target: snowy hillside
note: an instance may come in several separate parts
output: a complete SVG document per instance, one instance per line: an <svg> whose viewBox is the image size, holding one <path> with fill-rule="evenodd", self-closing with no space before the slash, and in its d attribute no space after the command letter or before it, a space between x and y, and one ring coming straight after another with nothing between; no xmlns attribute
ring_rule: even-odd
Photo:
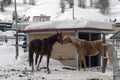
<svg viewBox="0 0 120 80"><path fill-rule="evenodd" d="M117 18L118 22L120 22L120 1L116 0L111 0L111 12L110 17L113 18Z"/></svg>
<svg viewBox="0 0 120 80"><path fill-rule="evenodd" d="M17 2L17 9L19 16L21 16L25 15L26 17L29 16L31 17L31 20L29 21L32 21L32 17L35 16L39 16L40 14L44 14L50 16L51 16L51 20L63 20L72 19L72 9L66 8L65 13L62 14L60 11L59 1L61 0L34 0L36 1L36 5L33 6L28 4L23 4L23 0L16 0ZM89 6L85 9L79 8L77 6L77 0L73 0L75 1L74 11L75 15L74 13L76 19L94 20L98 20L105 21L111 18L113 19L116 18L119 20L120 20L120 16L119 18L120 14L119 14L120 12L120 1L116 0L110 0L110 11L111 11L110 15L102 15L99 11L98 9L90 8L89 7ZM5 12L0 12L0 18L1 20L10 21L12 20L12 14L14 10L14 4L11 5L6 7L5 8ZM89 0L86 1L88 1L87 4L89 5Z"/></svg>

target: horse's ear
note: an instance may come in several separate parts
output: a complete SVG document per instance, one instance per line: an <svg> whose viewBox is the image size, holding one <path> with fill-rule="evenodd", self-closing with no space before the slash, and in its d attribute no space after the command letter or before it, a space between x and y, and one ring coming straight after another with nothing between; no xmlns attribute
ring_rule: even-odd
<svg viewBox="0 0 120 80"><path fill-rule="evenodd" d="M67 36L68 40L70 40L70 36Z"/></svg>
<svg viewBox="0 0 120 80"><path fill-rule="evenodd" d="M57 31L57 33L63 33L61 31Z"/></svg>
<svg viewBox="0 0 120 80"><path fill-rule="evenodd" d="M57 34L62 34L62 32L61 31L57 31Z"/></svg>
<svg viewBox="0 0 120 80"><path fill-rule="evenodd" d="M68 36L64 36L64 38L65 40L70 41L70 37Z"/></svg>

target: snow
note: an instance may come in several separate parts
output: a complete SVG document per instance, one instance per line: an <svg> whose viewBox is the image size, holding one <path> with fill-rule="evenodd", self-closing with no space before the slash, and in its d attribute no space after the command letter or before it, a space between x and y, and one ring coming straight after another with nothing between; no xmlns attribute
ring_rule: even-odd
<svg viewBox="0 0 120 80"><path fill-rule="evenodd" d="M20 52L19 50L20 55L18 59L19 60L15 60L15 47L11 45L11 41L7 42L9 43L3 43L5 44L1 45L0 46L1 47L3 48L0 48L0 79L5 80L24 80L28 79L35 80L85 80L93 78L97 78L105 80L112 80L111 78L111 74L108 75L107 71L104 75L100 70L99 72L95 71L89 71L89 68L88 71L82 71L84 70L79 71L77 70L73 71L71 70L67 70L63 69L64 65L58 61L53 59L50 59L50 67L51 73L49 74L48 75L45 69L41 69L41 71L33 72L31 72L31 68L27 65L29 65L27 59L28 61L28 53L24 53L22 50L22 48L19 48ZM41 67L47 66L46 65L46 57L44 57L40 66ZM91 70L93 70L92 68Z"/></svg>
<svg viewBox="0 0 120 80"><path fill-rule="evenodd" d="M12 40L8 40L8 42L7 43L3 42L1 43L4 43L0 45L1 49L0 47L0 80L88 80L93 78L106 80L112 80L112 70L107 70L106 73L102 73L100 67L92 68L88 68L87 71L84 71L82 68L80 71L76 70L71 70L63 69L63 67L73 68L75 67L66 66L62 64L62 63L57 60L51 58L50 61L50 67L51 73L49 74L47 74L46 69L42 69L39 71L32 72L31 70L32 70L30 66L29 67L28 56L28 52L23 52L23 50L20 46L19 49L19 56L17 60L15 58L15 46L12 45L15 44L15 40L14 39ZM44 56L41 63L39 68L45 67L46 65L46 56ZM8 32L9 33L4 34L6 32L1 32L2 34L6 35L10 33L13 35L14 33L14 31ZM18 42L21 43L21 41ZM112 69L111 67L110 69Z"/></svg>
<svg viewBox="0 0 120 80"><path fill-rule="evenodd" d="M71 70L63 69L63 67L67 67L60 62L51 58L50 61L50 67L51 73L49 74L47 74L46 69L42 69L39 71L33 72L31 71L31 67L29 66L28 57L28 52L23 52L23 50L20 46L19 49L19 56L17 60L15 58L15 46L12 45L15 44L15 40L14 39L12 40L8 40L8 42L7 43L3 42L2 43L4 44L0 45L1 49L0 47L0 80L85 80L94 78L106 80L112 80L112 74L111 70L107 70L106 73L102 73L100 67L96 68L88 68L87 71L85 71L82 69L81 71L75 70ZM44 56L40 65L40 69L41 68L46 66L46 56ZM12 34L10 36L14 34L14 31L10 31L6 32L2 32L0 33L6 35L10 33ZM74 68L75 67L66 66L70 68ZM21 42L22 41L18 42L21 43Z"/></svg>
<svg viewBox="0 0 120 80"><path fill-rule="evenodd" d="M51 20L72 20L73 14L72 15L73 11L72 13L73 10L68 8L67 6L67 8L65 12L66 13L61 14L63 13L60 12L61 10L59 6L59 1L61 0L34 0L36 1L36 5L33 6L28 4L22 4L23 2L23 0L16 0L17 4L17 9L19 17L20 15L22 18L24 14L27 17L28 16L32 17L30 19L31 22L34 15L35 16L40 16L40 14L45 14L43 15L51 16ZM74 11L74 15L76 19L81 20L79 19L86 20L102 21L109 21L109 19L112 19L117 18L118 23L120 21L120 17L118 16L120 16L119 11L120 13L120 1L116 0L110 0L111 5L110 6L110 14L108 15L102 15L99 11L99 9L94 9L89 7L89 0L86 1L88 1L87 4L88 7L86 9L78 8L77 5L77 0L73 0L75 1ZM14 10L14 4L13 4L10 6L5 7L5 12L0 12L0 19L3 21L12 21L12 14Z"/></svg>
<svg viewBox="0 0 120 80"><path fill-rule="evenodd" d="M112 29L112 24L107 22L105 23L106 22L95 21L91 21L83 20L85 21L81 20L59 20L57 21L51 21L41 22L43 23L40 22L31 24L26 27L25 30L30 30L35 29L33 30L44 29L58 29L63 28L61 29L66 28L90 28L103 29L107 29L112 30L113 28Z"/></svg>
<svg viewBox="0 0 120 80"><path fill-rule="evenodd" d="M19 49L19 56L17 60L15 58L15 46L12 45L15 44L15 40L9 40L8 43L2 42L0 40L0 80L86 80L94 78L97 78L105 80L111 80L113 79L113 75L112 68L108 68L106 72L104 73L101 72L101 68L99 67L91 68L87 68L87 71L80 70L82 71L74 70L67 70L62 68L65 67L62 63L56 60L52 59L50 59L50 67L51 73L49 74L48 75L45 69L41 69L41 71L33 72L31 72L31 67L29 67L28 60L28 54L27 52L23 52L23 50L20 46ZM39 16L40 14L44 14L48 16L51 16L52 23L47 22L40 24L38 23L29 25L30 27L25 29L41 29L47 28L48 25L52 25L48 27L51 28L71 28L76 27L74 28L83 27L92 27L90 26L97 28L110 29L112 28L110 23L108 23L109 21L109 19L113 19L117 18L117 22L120 22L120 1L116 0L110 0L112 4L110 5L110 9L111 13L108 15L102 15L99 11L98 9L89 8L89 5L87 9L78 8L77 5L77 0L74 1L76 2L74 7L75 9L75 16L76 20L72 21L72 9L66 9L65 13L62 14L60 11L59 5L58 5L60 0L34 0L36 1L36 5L33 6L28 4L22 4L23 0L16 0L17 2L17 7L18 15L22 18L24 14L27 18L27 16L30 16L30 22L32 21L32 17L35 16ZM12 22L12 14L14 10L14 4L11 5L6 7L5 8L5 12L0 12L0 19L1 21ZM0 31L0 36L6 35L9 36L14 36L12 35L16 32L10 31L8 31L4 32ZM46 66L46 57L44 57L40 66L40 68ZM37 27L35 28L33 28L33 25ZM55 21L55 20L59 20L60 21ZM103 22L107 22L106 23L104 24ZM102 27L105 25L106 27ZM68 67L70 67L71 66L66 66ZM18 42L21 43L21 42L22 41ZM101 23L102 20L102 24Z"/></svg>
<svg viewBox="0 0 120 80"><path fill-rule="evenodd" d="M32 16L30 17L36 16L40 16L40 14L44 14L48 16L51 16L51 20L52 19L57 16L55 15L60 11L59 8L59 0L41 0L43 1L39 1L35 4L37 5L33 7L26 12L26 16ZM31 12L32 12L32 13L31 14ZM34 12L34 13L33 14L33 12Z"/></svg>
<svg viewBox="0 0 120 80"><path fill-rule="evenodd" d="M10 36L14 36L15 32L16 31L6 31L4 32L0 31L0 36L6 36L4 35Z"/></svg>
<svg viewBox="0 0 120 80"><path fill-rule="evenodd" d="M75 7L74 12L74 16L76 19L89 20L103 21L106 21L104 20L108 18L109 17L101 14L99 14L99 10L97 9L88 9L90 8L86 9L80 9L77 7ZM72 19L73 18L72 14L73 16L72 12L72 9L68 10L66 10L68 11L63 14L62 13L58 19L59 20L65 20ZM79 9L79 10L78 11L78 9ZM85 14L86 14L86 15L85 16Z"/></svg>

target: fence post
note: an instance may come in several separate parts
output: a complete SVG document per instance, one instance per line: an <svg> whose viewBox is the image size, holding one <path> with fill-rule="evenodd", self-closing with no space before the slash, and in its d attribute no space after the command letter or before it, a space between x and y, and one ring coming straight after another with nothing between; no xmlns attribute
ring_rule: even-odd
<svg viewBox="0 0 120 80"><path fill-rule="evenodd" d="M16 54L15 58L17 59L19 55L18 46L18 33L17 22L18 18L17 17L17 11L16 0L14 0L15 12L15 19L16 31Z"/></svg>

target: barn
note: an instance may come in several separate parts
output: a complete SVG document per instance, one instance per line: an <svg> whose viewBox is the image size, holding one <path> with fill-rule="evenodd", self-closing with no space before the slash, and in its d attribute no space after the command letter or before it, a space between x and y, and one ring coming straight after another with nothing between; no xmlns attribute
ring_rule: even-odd
<svg viewBox="0 0 120 80"><path fill-rule="evenodd" d="M102 39L102 34L104 34L111 33L113 30L112 24L108 22L92 21L76 20L61 20L57 21L51 21L41 22L33 23L27 26L24 30L18 32L22 32L27 34L27 43L28 45L30 41L37 38L38 39L43 39L48 37L52 35L57 33L58 32L62 32L63 34L63 36L68 35L76 36L77 37L88 40L95 40ZM51 58L56 59L60 61L65 65L70 66L77 66L79 65L75 63L78 63L76 51L72 45L70 44L62 44L64 45L57 43L56 43L53 48L52 54ZM92 57L86 57L87 62L87 66L89 67L96 66L100 65L100 60L101 62L99 55Z"/></svg>

